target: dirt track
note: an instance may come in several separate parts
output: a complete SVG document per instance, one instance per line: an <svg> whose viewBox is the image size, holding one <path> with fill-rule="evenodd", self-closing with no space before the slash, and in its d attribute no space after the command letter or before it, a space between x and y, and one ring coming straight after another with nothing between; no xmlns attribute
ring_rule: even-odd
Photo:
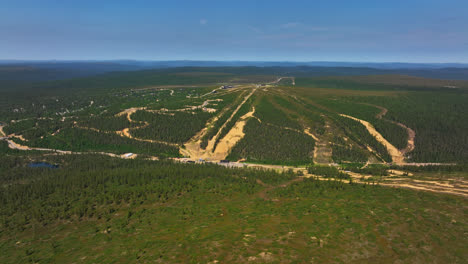
<svg viewBox="0 0 468 264"><path fill-rule="evenodd" d="M410 177L394 178L384 178L382 180L374 183L383 186L399 188L405 188L420 191L427 191L437 193L451 194L459 196L468 197L468 183L464 180L452 180L456 183L448 183L448 181L418 180ZM302 171L304 175L297 178L308 178L312 177L316 179L327 181L332 179L326 178L312 174L309 174L305 168L298 168L289 166L254 164L247 164L244 165L247 167L261 169L270 169L278 171L284 171L291 170L295 172ZM348 173L352 178L354 183L367 184L370 184L364 180L374 177L375 176L349 172ZM397 172L395 175L399 175L401 172Z"/></svg>
<svg viewBox="0 0 468 264"><path fill-rule="evenodd" d="M123 137L126 137L137 141L162 144L179 147L179 145L178 144L162 141L157 140L145 139L133 137L130 133L130 129L141 129L146 127L149 126L149 122L143 122L144 124L138 127L130 128L124 128L124 129L120 131L116 131L117 134ZM123 111L117 114L116 116L120 116L125 115L127 116L127 120L132 123L140 123L131 119L131 115L140 110L146 110L146 107L141 107L139 108L130 108Z"/></svg>
<svg viewBox="0 0 468 264"><path fill-rule="evenodd" d="M121 112L115 115L118 116L126 115L128 121L133 123L134 122L131 118L131 115L140 110L144 110L147 108L145 107L136 107L132 108L126 109Z"/></svg>
<svg viewBox="0 0 468 264"><path fill-rule="evenodd" d="M405 188L420 191L425 191L437 193L450 194L459 196L468 197L468 182L459 179L455 184L449 184L447 181L443 182L427 180L419 180L408 177L402 178L387 178L374 183L383 186L399 188ZM327 181L332 179L319 176L307 173L306 169L286 166L255 164L246 164L246 167L267 169L271 169L279 171L292 170L296 172L302 171L304 175L298 178L308 178L312 177L319 180ZM363 180L373 177L372 175L365 175L357 173L348 173L352 178L354 183L367 184L369 183Z"/></svg>
<svg viewBox="0 0 468 264"><path fill-rule="evenodd" d="M133 159L137 157L137 154L133 154L129 155L129 153L127 153L120 155L112 153L100 152L92 152L94 151L86 152L77 152L65 150L52 149L46 148L41 148L31 147L19 144L7 138L6 140L10 149L12 149L26 151L34 150L37 151L53 152L56 154L76 154L80 155L87 154L98 154L113 157L125 159ZM154 157L149 157L149 159L154 160L160 160L158 159L160 158L152 156Z"/></svg>
<svg viewBox="0 0 468 264"><path fill-rule="evenodd" d="M295 85L295 77L281 77L279 78L275 81L274 81L269 84L275 84L279 83L282 79L291 79L292 81L292 85Z"/></svg>

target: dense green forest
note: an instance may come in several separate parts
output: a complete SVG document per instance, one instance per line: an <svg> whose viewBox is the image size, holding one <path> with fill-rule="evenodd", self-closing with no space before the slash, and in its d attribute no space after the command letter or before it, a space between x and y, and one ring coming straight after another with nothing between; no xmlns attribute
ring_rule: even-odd
<svg viewBox="0 0 468 264"><path fill-rule="evenodd" d="M301 130L302 128L299 123L295 122L295 121L288 117L286 113L276 107L270 102L268 97L264 96L260 100L256 107L254 115L259 118L263 122L264 122L281 127L291 128Z"/></svg>
<svg viewBox="0 0 468 264"><path fill-rule="evenodd" d="M136 121L147 122L150 124L144 128L132 130L131 132L134 137L147 139L158 140L174 143L184 143L200 130L204 128L209 118L210 118L214 115L200 110L195 110L192 112L175 112L170 114L154 113L143 111L137 111L131 118Z"/></svg>
<svg viewBox="0 0 468 264"><path fill-rule="evenodd" d="M336 167L328 166L309 166L307 169L309 173L326 178L345 179L350 179L349 175L343 172L339 171Z"/></svg>
<svg viewBox="0 0 468 264"><path fill-rule="evenodd" d="M16 82L0 81L0 124L6 135L0 143L0 263L135 263L148 262L171 263L306 263L379 262L428 263L462 263L468 258L467 237L462 235L467 230L465 193L468 153L467 92L463 88L443 89L441 81L386 76L313 78L300 69L290 70L298 74L295 85L289 80L273 83L285 68L220 67L216 68L183 68L114 73L78 79ZM203 162L187 150L194 136L202 134L200 149L218 132L217 145L243 116L254 109L254 115L248 119L236 145L228 150L226 160L246 162L225 162ZM387 151L360 123L338 114L345 114L368 121L390 142L398 148L406 147L407 133L396 121L416 131L415 149L407 154L407 162L446 162L440 165L416 166L409 163L394 165ZM314 154L330 158L323 164L314 164ZM13 150L14 143L43 150ZM227 122L241 102L252 92L251 96ZM34 167L42 162L53 167ZM128 129L130 136L116 132ZM118 156L127 153L139 154L134 156ZM221 85L233 85L223 90ZM389 110L384 116L382 108Z"/></svg>
<svg viewBox="0 0 468 264"><path fill-rule="evenodd" d="M415 145L415 149L410 155L410 159L417 162L443 162L464 161L468 159L468 152L467 148L468 144L468 110L467 106L468 98L468 92L451 91L437 92L415 92L394 98L369 97L363 98L354 98L354 100L359 100L386 107L391 110L386 115L388 119L403 123L414 130L416 132Z"/></svg>
<svg viewBox="0 0 468 264"><path fill-rule="evenodd" d="M291 130L277 127L263 122L261 123L255 119L249 119L244 129L245 136L232 150L227 159L238 160L244 157L248 162L258 163L292 165L302 165L311 163L315 141L310 136Z"/></svg>
<svg viewBox="0 0 468 264"><path fill-rule="evenodd" d="M80 127L93 128L102 131L119 131L125 128L129 128L141 126L144 124L142 123L137 123L129 122L126 116L122 115L123 116L105 115L100 116L92 117L83 121L78 123Z"/></svg>
<svg viewBox="0 0 468 264"><path fill-rule="evenodd" d="M162 157L175 157L179 156L179 152L178 148L166 144L158 143L141 142L122 137L114 133L102 133L90 130L77 128L69 128L63 129L55 136L48 136L26 142L22 142L17 139L13 140L24 144L26 143L32 147L48 148L62 150L67 150L80 152L85 151L106 151L117 154L132 153L154 155L159 155Z"/></svg>
<svg viewBox="0 0 468 264"><path fill-rule="evenodd" d="M100 262L119 261L125 262L158 261L169 263L222 261L243 262L251 257L267 255L279 262L294 260L302 263L312 258L321 262L347 261L352 256L361 260L371 257L378 260L401 259L410 262L417 260L459 262L466 258L466 237L458 235L466 229L464 198L369 185L355 184L348 181L322 181L311 178L299 180L294 174L250 169L229 169L213 165L196 165L140 160L124 160L95 155L37 156L22 157L11 154L1 156L0 229L0 261L4 263L33 262L42 263L70 261ZM59 169L30 168L25 165L32 160L38 160L60 165ZM314 166L308 168L324 175L336 175L336 170Z"/></svg>
<svg viewBox="0 0 468 264"><path fill-rule="evenodd" d="M112 212L125 205L130 206L158 203L163 204L180 196L195 193L200 194L204 192L222 193L228 197L233 193L254 193L259 187L255 179L260 179L264 182L269 183L280 182L291 178L291 175L255 170L246 172L241 170L235 171L212 165L201 166L189 165L175 165L170 162L154 162L142 160L128 161L113 159L98 155L81 155L47 159L53 162L59 162L63 164L60 170L25 168L20 164L11 165L16 169L2 172L2 183L9 183L0 194L2 229L11 229L22 230L35 223L44 226L54 221L61 220L78 221L91 218L111 220ZM246 175L242 181L235 175Z"/></svg>
<svg viewBox="0 0 468 264"><path fill-rule="evenodd" d="M44 142L53 142L52 135L59 135L62 129L70 129L75 125L109 132L130 128L131 134L144 139L152 139L181 144L202 129L210 118L223 111L223 113L202 138L202 148L228 118L231 110L241 99L240 93L220 90L216 93L209 93L219 86L217 82L237 80L241 83L258 81L275 80L274 76L248 74L249 69L254 73L267 73L268 69L247 68L185 68L169 70L143 71L128 73L113 73L84 78L35 82L9 82L10 88L2 87L0 99L0 121L7 124L4 129L7 134L16 133L33 142L32 146L46 147ZM466 88L443 89L443 81L396 76L297 78L296 88L289 81L280 83L284 88L280 93L274 89L257 91L253 98L260 95L254 105L251 99L226 126L221 132L217 143L229 132L241 115L249 111L248 105L256 107L255 116L263 121L274 125L301 130L308 126L317 136L326 132L324 119L333 113L343 113L368 121L391 143L399 149L406 147L407 134L405 129L393 122L399 122L416 131L415 150L407 154L408 161L421 162L460 162L467 159L466 147L468 140L465 132L467 128ZM173 110L201 104L207 100L218 100L209 103L207 107L217 109L215 114L198 113L188 122L189 117L179 113L174 117L146 113L151 124L143 129L131 129L141 126L139 122L129 122L123 117L114 117L116 113L131 107L146 107L150 110L168 109ZM355 147L344 147L339 144L332 144L336 161L364 162L364 152ZM385 152L362 132L362 137L350 138L361 146L373 145L383 160L389 160ZM349 133L351 121L335 121ZM379 107L385 107L389 111L380 118L376 117L380 111ZM84 148L75 145L74 150ZM137 112L136 118L144 112ZM12 120L25 120L13 123ZM269 69L275 75L274 69Z"/></svg>
<svg viewBox="0 0 468 264"><path fill-rule="evenodd" d="M317 102L324 106L332 109L338 113L352 116L369 122L374 126L379 133L393 145L399 149L406 148L408 135L405 129L397 125L386 119L387 115L383 116L379 118L376 117L382 110L374 106L357 103L335 98L336 99L326 99L318 100Z"/></svg>
<svg viewBox="0 0 468 264"><path fill-rule="evenodd" d="M354 145L350 144L341 137L335 136L334 139L334 143L332 146L332 156L333 160L337 163L342 163L343 161L354 162L365 162L369 159L369 154L365 150Z"/></svg>
<svg viewBox="0 0 468 264"><path fill-rule="evenodd" d="M378 157L382 159L387 162L391 162L391 157L384 146L373 137L362 124L357 121L345 117L337 116L335 117L348 136L355 141L360 143L363 147L367 145L371 147L377 153Z"/></svg>

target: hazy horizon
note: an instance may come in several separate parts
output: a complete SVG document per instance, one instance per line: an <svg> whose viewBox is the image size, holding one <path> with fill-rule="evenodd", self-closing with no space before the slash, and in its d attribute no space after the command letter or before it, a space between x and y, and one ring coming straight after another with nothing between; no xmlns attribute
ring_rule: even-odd
<svg viewBox="0 0 468 264"><path fill-rule="evenodd" d="M308 1L292 1L286 5L281 1L239 1L226 3L218 1L176 1L162 3L149 1L96 1L64 2L49 0L39 2L27 0L12 2L0 10L0 56L0 60L113 60L161 61L176 60L211 61L357 62L374 63L402 62L407 63L468 63L468 17L464 14L468 7L468 3L460 0L438 1L406 1L400 0L389 2L361 1L357 3L346 1L336 1L324 3L312 3Z"/></svg>
<svg viewBox="0 0 468 264"><path fill-rule="evenodd" d="M308 61L290 60L203 60L181 59L170 59L164 60L142 59L120 58L114 59L43 59L6 59L0 58L0 63L52 63L56 62L69 63L88 63L96 62L94 63L105 62L132 62L151 63L174 62L200 62L205 63L209 62L224 63L269 63L302 64L300 63L309 64L324 64L328 63L333 64L375 64L380 65L389 64L428 65L455 65L468 66L468 62L451 61L447 62L430 61L426 62L421 62L417 61L413 62L403 61L329 61L324 60L320 61L316 61L312 60Z"/></svg>

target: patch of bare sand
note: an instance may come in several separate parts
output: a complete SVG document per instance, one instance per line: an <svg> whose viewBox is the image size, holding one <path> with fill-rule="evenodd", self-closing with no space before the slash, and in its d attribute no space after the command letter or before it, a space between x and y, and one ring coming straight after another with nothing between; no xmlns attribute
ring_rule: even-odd
<svg viewBox="0 0 468 264"><path fill-rule="evenodd" d="M341 116L352 119L359 122L364 125L370 134L379 142L385 146L388 152L392 158L392 161L397 164L403 164L404 162L404 157L402 153L394 146L385 139L373 126L373 125L368 122L348 115L342 114L340 114Z"/></svg>
<svg viewBox="0 0 468 264"><path fill-rule="evenodd" d="M379 183L379 185L391 187L405 188L423 191L427 191L431 192L442 193L451 194L466 197L468 197L468 192L464 189L455 189L451 187L437 187L429 185L420 184L408 183Z"/></svg>
<svg viewBox="0 0 468 264"><path fill-rule="evenodd" d="M17 143L11 140L7 140L9 148L11 149L24 150L33 150L30 147L23 145Z"/></svg>
<svg viewBox="0 0 468 264"><path fill-rule="evenodd" d="M4 131L3 132L4 125L1 125L0 123L0 136L5 137L6 135Z"/></svg>
<svg viewBox="0 0 468 264"><path fill-rule="evenodd" d="M134 108L129 108L124 110L116 115L117 116L119 116L126 115L129 122L133 122L132 118L131 120L131 115L137 111L140 110L144 110L147 108L145 107L132 107Z"/></svg>
<svg viewBox="0 0 468 264"><path fill-rule="evenodd" d="M401 123L395 122L398 125L403 128L407 130L408 138L407 142L407 146L403 149L402 149L399 151L403 154L401 155L405 155L410 152L414 150L415 146L415 131Z"/></svg>
<svg viewBox="0 0 468 264"><path fill-rule="evenodd" d="M330 142L331 134L330 125L328 120L327 119L325 126L326 131L327 132L322 135L318 136L314 135L310 132L310 129L306 129L308 130L303 132L312 137L316 140L314 148L313 156L313 160L315 163L322 164L329 164L333 162L332 155L332 150Z"/></svg>
<svg viewBox="0 0 468 264"><path fill-rule="evenodd" d="M304 133L312 137L315 141L319 141L318 137L314 135L314 134L310 132L310 128L306 128L304 131Z"/></svg>
<svg viewBox="0 0 468 264"><path fill-rule="evenodd" d="M239 121L237 121L233 128L227 133L225 137L221 139L217 145L215 150L211 158L217 160L221 160L226 158L230 151L245 135L243 130L248 119L253 116L255 111L255 107L254 109L241 117Z"/></svg>
<svg viewBox="0 0 468 264"><path fill-rule="evenodd" d="M208 128L212 126L227 110L228 109L223 109L219 114L208 121L205 127L192 137L189 141L185 143L183 147L180 148L180 153L185 157L189 157L194 159L198 159L201 158L204 153L205 153L207 148L203 149L200 147L201 139L208 132Z"/></svg>
<svg viewBox="0 0 468 264"><path fill-rule="evenodd" d="M61 130L60 128L58 129L50 135L55 136L61 131Z"/></svg>
<svg viewBox="0 0 468 264"><path fill-rule="evenodd" d="M222 126L221 126L216 135L209 140L206 148L202 149L200 146L201 140L200 140L207 131L209 126L215 122L217 118L212 121L203 129L196 135L186 143L185 142L184 147L180 148L180 152L183 156L188 157L195 160L201 159L210 160L220 160L225 158L228 153L224 154L223 148L231 146L233 138L229 139L231 143L226 143L226 141L222 144L228 144L218 150L218 145L222 143L223 139L222 138L214 150L214 146L223 129L232 119L239 110L245 103L253 94L257 89L253 89L236 108L231 115ZM232 129L239 125L236 123ZM240 118L241 119L250 113L250 112ZM242 125L242 131L244 126L246 124ZM232 132L229 130L228 134ZM237 140L235 143L239 142ZM227 134L225 138L228 136Z"/></svg>
<svg viewBox="0 0 468 264"><path fill-rule="evenodd" d="M121 131L117 131L116 133L121 136L124 137L126 137L132 139L133 137L129 132L129 128L126 128Z"/></svg>
<svg viewBox="0 0 468 264"><path fill-rule="evenodd" d="M389 173L393 175L402 176L413 176L413 174L411 173L399 170L391 169L393 170L388 170Z"/></svg>
<svg viewBox="0 0 468 264"><path fill-rule="evenodd" d="M12 137L20 139L20 140L25 142L29 141L22 136L24 135L10 134L12 135L7 136L11 138Z"/></svg>
<svg viewBox="0 0 468 264"><path fill-rule="evenodd" d="M407 142L407 146L404 148L399 150L403 156L410 152L414 150L415 146L415 131L403 124L398 122L386 119L385 120L395 124L401 127L407 131L408 137ZM382 119L387 113L388 111L389 110L381 106L370 104L366 104L377 108L381 110L376 116L377 119Z"/></svg>

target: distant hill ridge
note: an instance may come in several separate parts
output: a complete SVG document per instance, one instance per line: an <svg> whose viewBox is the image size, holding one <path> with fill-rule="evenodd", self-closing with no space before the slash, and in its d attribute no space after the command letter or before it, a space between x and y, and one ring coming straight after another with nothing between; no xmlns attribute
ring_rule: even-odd
<svg viewBox="0 0 468 264"><path fill-rule="evenodd" d="M454 63L373 63L347 62L276 62L232 61L139 61L125 60L103 61L30 61L0 60L0 80L19 81L37 81L67 79L92 76L110 72L116 72L146 70L157 70L164 71L164 69L187 71L193 71L224 72L240 74L254 74L285 75L311 77L330 76L383 75L381 74L405 75L429 78L459 80L468 80L468 64Z"/></svg>

